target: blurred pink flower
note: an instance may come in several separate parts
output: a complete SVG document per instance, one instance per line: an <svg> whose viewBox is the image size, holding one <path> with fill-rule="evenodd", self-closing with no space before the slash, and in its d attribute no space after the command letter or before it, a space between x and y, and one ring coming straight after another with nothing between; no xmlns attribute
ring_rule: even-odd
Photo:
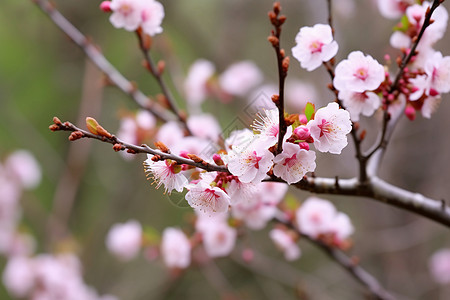
<svg viewBox="0 0 450 300"><path fill-rule="evenodd" d="M162 235L161 250L162 257L167 267L172 268L178 268L182 269L186 268L190 265L191 259L191 246L190 242L184 233L180 229L168 227L164 230Z"/></svg>
<svg viewBox="0 0 450 300"><path fill-rule="evenodd" d="M240 61L242 62L235 63L231 65L220 75L219 80L220 87L227 93L231 95L236 96L242 97L246 95L249 91L257 85L263 81L263 75L259 68L251 61Z"/></svg>
<svg viewBox="0 0 450 300"><path fill-rule="evenodd" d="M120 259L124 261L128 261L135 257L138 253L141 247L142 243L142 228L139 222L134 220L130 220L129 222L123 223L114 224L109 231L106 240L106 245L109 251Z"/></svg>

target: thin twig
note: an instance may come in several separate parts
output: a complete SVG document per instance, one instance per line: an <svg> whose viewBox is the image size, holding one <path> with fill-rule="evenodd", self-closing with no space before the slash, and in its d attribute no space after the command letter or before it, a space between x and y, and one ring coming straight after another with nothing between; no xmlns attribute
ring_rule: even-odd
<svg viewBox="0 0 450 300"><path fill-rule="evenodd" d="M325 178L305 178L292 185L297 188L314 193L321 194L328 194L366 197L407 210L428 218L444 225L450 227L450 207L442 205L441 201L428 198L420 194L410 192L389 184L376 176L372 176L368 182L362 183L357 178L347 179ZM93 138L114 145L115 151L128 149L133 153L145 153L158 156L162 159L170 159L180 164L184 164L196 167L210 172L214 171L230 173L226 166L220 166L211 164L204 161L196 162L192 160L151 148L145 144L140 146L127 143L119 139L113 135L109 138L102 136L93 134L77 127L69 122L60 123L56 122L51 126L53 131L67 131L75 133L79 133L77 138ZM273 177L267 181L286 182L279 178Z"/></svg>
<svg viewBox="0 0 450 300"><path fill-rule="evenodd" d="M277 154L282 152L283 141L287 128L284 116L284 96L285 82L289 65L289 57L285 56L284 49L280 49L280 39L282 26L287 18L283 15L279 15L281 10L281 6L279 2L275 2L273 6L273 11L269 11L269 17L273 26L274 26L275 30L272 30L271 34L268 38L272 45L275 51L277 59L278 70L279 80L279 93L277 98L272 99L276 105L279 112L279 126L278 139Z"/></svg>
<svg viewBox="0 0 450 300"><path fill-rule="evenodd" d="M386 300L394 300L395 298L379 283L377 279L360 266L358 262L349 257L340 250L335 248L331 247L319 240L314 239L307 235L300 232L297 228L291 221L283 219L282 217L278 216L274 220L285 225L291 229L295 231L304 239L308 241L313 244L324 252L332 259L338 264L351 274L356 280L366 287L371 294L377 299Z"/></svg>
<svg viewBox="0 0 450 300"><path fill-rule="evenodd" d="M398 89L398 85L406 67L409 63L414 55L416 55L416 50L419 44L426 29L431 23L430 21L433 13L436 9L444 1L440 0L434 0L432 6L427 9L425 16L424 22L418 35L414 38L414 42L408 54L404 56L398 70L394 80L389 89L389 94L393 94ZM382 129L381 133L375 145L365 156L368 160L373 154L380 149L385 149L388 143L390 135L387 132L388 124L390 121L390 116L388 110L390 102L386 100L386 105L384 113Z"/></svg>
<svg viewBox="0 0 450 300"><path fill-rule="evenodd" d="M140 146L134 145L121 140L115 136L108 137L94 134L78 127L69 122L60 123L56 121L50 130L55 131L67 131L80 134L74 139L70 139L73 140L83 138L90 138L99 140L106 143L112 144L115 151L129 150L130 153L144 153L159 156L163 160L170 159L180 164L184 164L200 168L210 172L216 171L219 172L225 172L230 173L226 167L211 164L204 161L197 162L169 153L163 152L159 150L153 149L144 144Z"/></svg>
<svg viewBox="0 0 450 300"><path fill-rule="evenodd" d="M90 39L85 36L72 24L51 4L45 0L32 0L54 23L59 28L76 44L80 47L88 58L107 76L109 80L121 90L132 98L137 105L141 108L147 110L161 120L166 122L174 119L173 114L168 111L156 102L153 102L146 96L132 83L123 76L105 57L98 48L94 45Z"/></svg>
<svg viewBox="0 0 450 300"><path fill-rule="evenodd" d="M160 87L163 94L166 102L169 108L177 117L189 134L192 135L188 126L186 122L186 116L182 114L182 113L178 108L175 100L170 90L164 80L162 76L163 70L156 67L150 55L148 47L146 45L143 34L145 34L138 29L137 34L139 42L139 46L144 56L145 62L146 62L146 66L149 71L155 79Z"/></svg>

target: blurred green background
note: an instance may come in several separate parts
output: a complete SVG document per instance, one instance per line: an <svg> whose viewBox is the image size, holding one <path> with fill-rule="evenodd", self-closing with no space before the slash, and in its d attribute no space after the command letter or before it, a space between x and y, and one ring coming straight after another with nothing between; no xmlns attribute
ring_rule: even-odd
<svg viewBox="0 0 450 300"><path fill-rule="evenodd" d="M302 290L311 299L363 299L364 289L343 270L305 241L299 242L304 254L301 259L288 264L268 239L268 229L247 234L239 241L234 257L218 259L215 264L222 271L194 268L177 280L173 279L159 260L150 262L140 258L128 263L120 263L105 250L104 237L112 224L134 219L161 232L167 226L187 226L192 211L174 206L160 190L155 190L145 178L142 164L144 156L127 162L106 144L87 141L68 142L66 133L51 133L48 128L54 115L74 123L93 113L105 128L113 132L119 128L119 111L136 108L132 101L115 87L100 88L102 77L87 62L82 52L30 1L2 0L0 10L0 158L17 149L29 149L42 165L43 180L39 187L23 195L24 226L38 238L38 253L70 248L77 252L83 263L86 282L102 293L110 293L122 299L218 299L221 295L210 273L219 272L236 297L244 299L296 299ZM172 87L179 87L190 64L198 58L205 58L215 62L219 73L236 60L251 59L265 72L266 82L277 82L275 55L266 39L271 29L267 16L273 1L263 0L162 0L166 14L163 24L164 33L154 38L153 56L167 60L169 73L173 75ZM427 267L428 257L437 249L450 246L449 230L431 221L367 199L324 196L352 218L356 228L352 253L360 257L362 265L401 299L447 299L449 288L437 286L430 278ZM403 119L394 135L381 169L381 177L392 183L437 199L448 199L450 192L450 139L448 135L450 106L448 95L444 95L441 106L430 121L419 117L413 122ZM141 65L141 57L134 34L112 28L107 16L98 9L99 1L53 1L63 14L84 33L92 38L111 62L129 79L137 82L146 94L155 94L160 91ZM356 1L354 14L335 14L336 38L340 47L338 61L346 57L350 51L361 50L381 61L386 52L395 55L388 42L394 22L382 18L373 1ZM280 2L288 19L283 31L282 45L288 52L300 27L327 22L326 0L286 0ZM353 177L357 169L351 144L341 156L318 155L317 176ZM300 69L298 62L291 59L290 77L316 84L320 97L314 101L321 106L334 99L326 87L329 79L323 68L310 73ZM55 203L73 192L75 196L66 221L70 232L52 238L49 218ZM215 114L224 128L243 108L242 100L227 105L215 102L205 104L205 109ZM240 252L246 246L256 251L261 271L240 262ZM368 130L366 148L377 134L377 122L365 120L361 125ZM450 54L449 33L436 47L446 55ZM302 201L308 194L292 189L288 192ZM0 286L0 299L9 299L4 289ZM176 92L175 96L183 107L180 94ZM62 179L71 174L69 182ZM1 258L1 269L6 262ZM86 99L81 110L82 97Z"/></svg>

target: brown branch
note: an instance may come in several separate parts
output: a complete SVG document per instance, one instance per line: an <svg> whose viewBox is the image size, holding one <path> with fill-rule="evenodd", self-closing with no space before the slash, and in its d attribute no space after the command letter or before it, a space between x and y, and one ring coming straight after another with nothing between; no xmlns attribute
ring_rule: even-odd
<svg viewBox="0 0 450 300"><path fill-rule="evenodd" d="M162 68L158 68L153 61L149 53L149 47L150 46L146 45L145 34L140 30L136 31L138 37L140 50L141 50L144 56L146 67L157 82L160 87L163 94L166 102L169 108L177 117L189 134L192 135L192 134L186 123L186 116L180 111L176 105L176 102L172 94L164 80L162 76L164 69Z"/></svg>
<svg viewBox="0 0 450 300"><path fill-rule="evenodd" d="M349 257L340 250L332 247L319 240L312 238L309 236L300 232L297 228L291 221L287 220L280 216L274 218L274 220L285 225L296 232L299 236L313 244L329 256L334 261L348 272L359 282L364 285L375 299L386 300L394 300L395 298L385 289L382 286L375 277L374 277L358 264L360 263Z"/></svg>
<svg viewBox="0 0 450 300"><path fill-rule="evenodd" d="M280 2L275 2L273 6L273 10L269 12L269 19L276 30L272 30L271 34L268 39L271 43L275 51L277 59L278 70L279 80L279 93L277 96L273 96L272 99L276 106L279 112L279 125L277 153L281 153L282 149L283 139L287 129L287 127L284 116L284 98L285 80L287 76L287 72L289 67L289 57L285 56L285 50L280 48L280 39L282 27L286 19L285 15L280 15L281 7Z"/></svg>
<svg viewBox="0 0 450 300"><path fill-rule="evenodd" d="M154 102L150 101L148 97L143 94L135 85L124 77L105 57L97 47L72 24L51 4L45 0L32 0L54 23L59 28L76 44L80 47L87 57L106 75L110 81L126 94L130 96L139 107L148 111L161 120L166 122L174 119L173 115L160 105Z"/></svg>
<svg viewBox="0 0 450 300"><path fill-rule="evenodd" d="M195 157L195 161L188 159L169 153L163 152L159 150L153 149L144 144L140 146L134 145L121 140L113 135L106 136L104 135L97 135L77 127L69 122L61 123L55 116L54 123L49 127L53 131L66 131L73 132L69 138L72 141L83 138L89 138L98 140L107 143L112 144L115 151L122 151L126 150L132 154L143 153L150 154L158 157L163 160L170 159L180 164L184 164L200 168L210 172L216 171L229 173L228 169L224 166L213 165L199 158Z"/></svg>
<svg viewBox="0 0 450 300"><path fill-rule="evenodd" d="M441 0L434 0L432 6L427 9L425 17L424 22L418 35L414 38L414 42L408 54L404 56L398 70L394 80L389 89L389 94L393 94L398 89L398 85L406 67L409 63L414 55L416 55L416 50L427 27L432 24L431 20L432 14L443 1ZM368 160L376 152L380 149L385 149L387 146L389 140L390 134L387 133L388 124L390 121L390 116L388 112L389 102L386 98L386 105L383 120L382 131L375 145L365 156Z"/></svg>

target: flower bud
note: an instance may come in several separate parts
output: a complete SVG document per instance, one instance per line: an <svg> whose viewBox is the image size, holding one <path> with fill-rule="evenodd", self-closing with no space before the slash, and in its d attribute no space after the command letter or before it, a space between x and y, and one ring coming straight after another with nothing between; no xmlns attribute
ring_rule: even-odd
<svg viewBox="0 0 450 300"><path fill-rule="evenodd" d="M299 144L300 148L308 151L310 150L309 144L306 142L302 142L300 143Z"/></svg>
<svg viewBox="0 0 450 300"><path fill-rule="evenodd" d="M416 112L413 106L409 105L407 105L405 109L405 115L407 116L409 120L413 121L414 120L416 116Z"/></svg>
<svg viewBox="0 0 450 300"><path fill-rule="evenodd" d="M111 1L104 1L99 5L100 9L104 12L109 12L113 11L111 9Z"/></svg>
<svg viewBox="0 0 450 300"><path fill-rule="evenodd" d="M298 137L298 139L302 140L306 140L310 137L310 133L309 129L305 126L301 125L294 130L294 134Z"/></svg>

